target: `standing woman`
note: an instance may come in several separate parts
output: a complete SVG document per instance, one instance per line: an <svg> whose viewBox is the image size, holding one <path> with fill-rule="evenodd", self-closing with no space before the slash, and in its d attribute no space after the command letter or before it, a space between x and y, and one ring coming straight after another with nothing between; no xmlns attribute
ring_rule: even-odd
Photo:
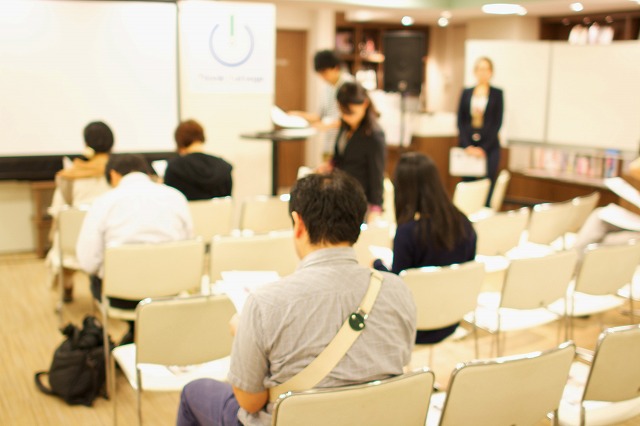
<svg viewBox="0 0 640 426"><path fill-rule="evenodd" d="M475 87L464 89L461 96L458 113L459 146L464 148L468 154L482 158L486 158L487 164L487 175L491 180L491 188L487 202L488 205L497 175L500 156L500 145L498 137L498 133L501 128L504 108L503 91L490 85L490 81L493 75L493 63L489 58L481 57L476 62L474 71L477 82Z"/></svg>
<svg viewBox="0 0 640 426"><path fill-rule="evenodd" d="M366 91L359 83L347 82L342 85L337 94L337 99L341 114L341 125L334 148L334 155L328 166L323 167L320 171L329 171L334 168L342 170L357 179L363 187L368 203L368 211L367 220L370 221L380 214L382 210L383 196L383 185L386 151L385 136L377 121L379 115Z"/></svg>
<svg viewBox="0 0 640 426"><path fill-rule="evenodd" d="M420 153L404 153L400 158L396 168L394 180L397 229L393 246L394 253L391 272L398 274L405 269L432 266L445 266L475 260L477 235L467 217L454 206L440 180L438 170L432 159ZM437 343L453 333L459 324L440 329L430 330L417 330L416 344ZM374 269L387 270L380 260L374 260Z"/></svg>

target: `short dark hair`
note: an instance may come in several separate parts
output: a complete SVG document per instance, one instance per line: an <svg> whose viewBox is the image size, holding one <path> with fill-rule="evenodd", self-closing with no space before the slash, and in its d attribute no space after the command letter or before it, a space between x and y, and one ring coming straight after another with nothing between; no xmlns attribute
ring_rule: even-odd
<svg viewBox="0 0 640 426"><path fill-rule="evenodd" d="M421 153L412 152L402 154L396 166L394 179L396 223L400 225L417 220L418 222L417 232L424 243L431 242L436 249L447 250L453 250L456 243L466 236L468 232L465 226L466 217L455 207L445 189L439 176L437 167L431 158Z"/></svg>
<svg viewBox="0 0 640 426"><path fill-rule="evenodd" d="M111 151L114 143L114 136L112 131L106 123L99 121L89 123L85 128L83 132L85 144L91 148L97 153L107 153Z"/></svg>
<svg viewBox="0 0 640 426"><path fill-rule="evenodd" d="M367 201L362 187L358 181L344 172L335 171L329 174L311 174L297 181L291 191L289 208L290 212L296 211L306 226L311 244L328 243L332 244L345 243L352 245L357 241L367 208Z"/></svg>
<svg viewBox="0 0 640 426"><path fill-rule="evenodd" d="M181 122L176 129L174 135L176 143L179 149L182 148L186 148L196 141L201 142L205 142L205 137L203 127L199 123L191 119Z"/></svg>
<svg viewBox="0 0 640 426"><path fill-rule="evenodd" d="M105 173L108 183L111 184L110 173L111 169L123 176L133 172L141 172L147 174L151 174L151 171L147 161L142 155L136 154L121 154L110 156L105 168Z"/></svg>
<svg viewBox="0 0 640 426"><path fill-rule="evenodd" d="M324 70L333 68L340 67L342 62L335 52L331 50L323 50L317 52L314 57L314 68L317 73Z"/></svg>

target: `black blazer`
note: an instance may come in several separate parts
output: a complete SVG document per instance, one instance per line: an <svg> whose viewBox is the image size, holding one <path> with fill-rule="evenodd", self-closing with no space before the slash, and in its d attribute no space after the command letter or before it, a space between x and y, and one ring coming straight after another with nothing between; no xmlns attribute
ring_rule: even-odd
<svg viewBox="0 0 640 426"><path fill-rule="evenodd" d="M348 130L344 123L338 134L334 148L333 166L346 172L358 180L362 186L369 204L381 206L383 201L383 186L386 152L386 148L384 132L376 124L368 134L361 125L348 141L342 155L338 151L338 143L343 133Z"/></svg>
<svg viewBox="0 0 640 426"><path fill-rule="evenodd" d="M473 129L471 125L471 99L474 88L468 88L464 89L461 95L458 111L459 146L466 147L471 145L480 147L486 152L488 163L488 172L490 176L493 176L497 170L500 151L500 146L498 136L502 123L504 109L503 90L491 86L489 90L489 95L487 105L484 116L483 127L480 129ZM479 133L480 137L479 141L474 141L471 136L475 133Z"/></svg>

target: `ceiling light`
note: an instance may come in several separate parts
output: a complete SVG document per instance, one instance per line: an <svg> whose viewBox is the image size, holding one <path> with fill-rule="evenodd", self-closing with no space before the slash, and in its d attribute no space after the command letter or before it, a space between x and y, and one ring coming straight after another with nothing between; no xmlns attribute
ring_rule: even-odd
<svg viewBox="0 0 640 426"><path fill-rule="evenodd" d="M512 14L525 15L527 12L525 8L516 4L512 4L497 3L493 4L487 4L483 5L481 9L484 13L491 14L496 14L505 15Z"/></svg>
<svg viewBox="0 0 640 426"><path fill-rule="evenodd" d="M579 12L585 9L582 3L578 2L575 3L573 3L570 5L570 9L575 12Z"/></svg>
<svg viewBox="0 0 640 426"><path fill-rule="evenodd" d="M448 26L450 20L445 17L440 17L437 22L440 27L444 27Z"/></svg>
<svg viewBox="0 0 640 426"><path fill-rule="evenodd" d="M414 20L412 17L408 16L403 16L401 20L402 25L405 26L410 26L414 24Z"/></svg>

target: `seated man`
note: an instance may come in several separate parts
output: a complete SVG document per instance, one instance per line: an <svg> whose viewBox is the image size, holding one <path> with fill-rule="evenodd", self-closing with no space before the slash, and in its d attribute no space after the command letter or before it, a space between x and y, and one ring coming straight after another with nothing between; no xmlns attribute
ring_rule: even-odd
<svg viewBox="0 0 640 426"><path fill-rule="evenodd" d="M367 208L367 202L361 185L354 179L340 171L329 175L311 174L298 181L291 191L290 210L294 225L294 244L301 261L296 272L276 283L268 285L250 294L240 316L232 352L228 384L202 378L189 384L183 390L177 421L177 425L270 425L273 403L269 401L269 389L288 381L313 361L332 340L347 317L358 308L370 284L371 270L359 265L352 246L358 238ZM333 369L317 386L322 388L363 383L401 374L409 361L416 332L416 308L409 289L398 276L382 272L383 280L380 291L366 321L366 326L350 348Z"/></svg>
<svg viewBox="0 0 640 426"><path fill-rule="evenodd" d="M77 242L77 257L80 265L91 277L91 292L96 299L101 300L104 253L106 245L145 243L161 243L189 239L192 235L192 222L186 198L179 191L164 185L153 182L149 176L149 168L144 158L138 155L112 155L107 163L105 172L112 189L95 200L85 218ZM115 299L110 300L112 306L127 309L135 309L138 301ZM130 329L122 343L133 342L133 323L130 323Z"/></svg>
<svg viewBox="0 0 640 426"><path fill-rule="evenodd" d="M183 193L188 200L210 199L216 197L230 196L232 191L232 166L221 158L214 156L205 153L205 137L203 127L194 120L188 120L180 123L175 132L175 139L179 156L170 160L167 166L164 177L164 183L177 189Z"/></svg>

